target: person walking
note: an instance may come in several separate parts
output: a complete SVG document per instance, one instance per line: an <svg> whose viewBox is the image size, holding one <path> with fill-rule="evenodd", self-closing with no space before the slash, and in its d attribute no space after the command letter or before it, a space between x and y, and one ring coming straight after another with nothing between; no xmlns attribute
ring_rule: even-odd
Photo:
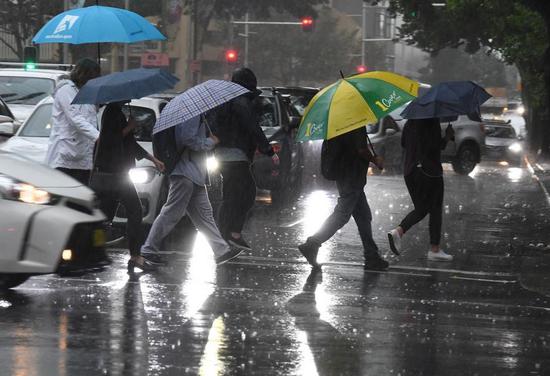
<svg viewBox="0 0 550 376"><path fill-rule="evenodd" d="M70 80L63 80L57 85L53 95L54 101L52 111L52 126L45 163L51 167L59 170L69 175L85 185L88 185L92 165L94 144L99 136L99 131L97 127L97 107L91 104L75 105L71 104L79 89L88 81L99 76L100 72L99 65L93 60L85 58L78 62L70 73Z"/></svg>
<svg viewBox="0 0 550 376"><path fill-rule="evenodd" d="M144 271L149 271L155 268L153 264L141 256L140 250L143 243L142 228L142 207L134 185L128 177L129 170L135 167L135 160L146 159L151 160L159 171L164 171L164 164L146 151L136 141L133 131L138 123L131 117L127 120L122 110L123 102L109 103L105 108L103 113L101 130L95 151L94 164L91 174L91 187L94 188L94 174L108 173L109 178L108 187L100 187L96 191L100 201L100 207L110 222L113 218L119 202L124 206L127 218L126 229L130 259L128 263L128 272L133 273L135 266Z"/></svg>
<svg viewBox="0 0 550 376"><path fill-rule="evenodd" d="M207 151L212 150L219 140L214 134L207 135L207 128L202 116L198 116L180 125L175 127L176 143L178 150L183 150L180 158L169 177L169 190L167 200L153 224L141 251L145 258L150 258L149 255L158 255L164 238L168 235L184 215L187 214L195 226L206 238L214 253L216 264L220 265L238 256L243 250L238 248L232 249L222 237L214 220L212 207L208 197L205 185L208 179L206 163Z"/></svg>
<svg viewBox="0 0 550 376"><path fill-rule="evenodd" d="M375 156L368 146L366 127L361 127L355 130L336 137L324 142L328 154L322 153L322 165L326 163L323 159L330 155L332 176L336 183L339 195L337 204L333 212L325 221L319 230L313 235L307 238L306 242L298 246L299 251L314 268L320 267L316 260L320 246L329 239L353 217L356 223L362 243L365 261L364 268L368 270L386 270L390 264L379 256L378 248L372 236L372 229L371 225L372 215L364 190L367 181L368 163L373 162L379 169L383 169L383 159L379 156ZM326 167L322 166L323 172Z"/></svg>
<svg viewBox="0 0 550 376"><path fill-rule="evenodd" d="M429 214L430 249L427 254L428 260L437 261L453 261L453 256L444 252L440 247L442 220L442 208L444 192L443 170L441 163L441 152L446 146L448 141L454 139L454 131L450 125L446 129L445 136L441 137L440 121L436 118L428 119L414 119L408 120L403 129L401 144L404 149L404 177L407 188L415 208L403 219L398 227L388 232L388 237L390 248L398 256L402 249L402 237L409 229Z"/></svg>
<svg viewBox="0 0 550 376"><path fill-rule="evenodd" d="M242 236L242 232L248 213L254 204L256 195L256 184L251 171L251 166L256 150L271 157L275 165L279 165L279 159L269 143L259 124L259 117L253 101L262 93L257 88L257 79L254 73L248 68L239 68L233 72L232 81L248 89L251 92L240 96L222 106L217 112L215 125L213 132L220 140L215 151L216 157L220 162L220 170L223 180L223 200L219 215L219 222L222 235L232 246L247 250L252 249Z"/></svg>

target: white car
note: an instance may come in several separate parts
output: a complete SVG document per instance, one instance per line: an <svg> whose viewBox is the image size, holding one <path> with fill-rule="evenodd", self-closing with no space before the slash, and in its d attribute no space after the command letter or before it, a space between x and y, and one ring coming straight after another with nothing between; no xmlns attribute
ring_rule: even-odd
<svg viewBox="0 0 550 376"><path fill-rule="evenodd" d="M16 154L0 151L0 229L0 289L7 289L21 284L31 276L40 274L57 273L61 274L105 266L108 262L104 247L103 223L105 216L98 208L93 192L69 176Z"/></svg>
<svg viewBox="0 0 550 376"><path fill-rule="evenodd" d="M0 150L8 151L25 156L39 163L44 163L51 127L51 117L53 101L53 97L47 97L40 102L26 121L14 136L0 146ZM143 224L152 224L167 196L167 186L164 176L158 173L153 164L148 160L144 159L137 162L136 168L130 171L130 178L135 184L143 209ZM165 100L156 98L143 98L131 101L130 108L124 106L123 111L127 114L131 113L138 123L136 138L142 147L152 154L151 131L161 111L167 103ZM116 216L113 221L116 224L122 224L126 222L124 207L120 206ZM102 110L98 115L98 123L101 124Z"/></svg>
<svg viewBox="0 0 550 376"><path fill-rule="evenodd" d="M11 111L19 122L23 123L32 112L35 106L43 99L50 96L53 92L58 82L69 77L69 72L61 70L49 69L26 70L22 68L2 68L0 71L0 96L8 105Z"/></svg>

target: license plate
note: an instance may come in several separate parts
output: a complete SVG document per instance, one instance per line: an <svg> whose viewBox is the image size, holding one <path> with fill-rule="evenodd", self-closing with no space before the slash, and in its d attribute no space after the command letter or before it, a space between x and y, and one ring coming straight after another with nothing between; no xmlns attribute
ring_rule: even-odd
<svg viewBox="0 0 550 376"><path fill-rule="evenodd" d="M95 229L93 233L93 246L96 247L100 247L104 246L106 241L105 237L105 233L103 229Z"/></svg>

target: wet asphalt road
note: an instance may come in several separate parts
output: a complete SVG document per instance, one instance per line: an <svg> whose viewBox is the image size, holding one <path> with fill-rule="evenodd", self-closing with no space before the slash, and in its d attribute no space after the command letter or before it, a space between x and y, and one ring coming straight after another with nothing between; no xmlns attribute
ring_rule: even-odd
<svg viewBox="0 0 550 376"><path fill-rule="evenodd" d="M374 237L391 266L387 272L363 272L360 241L352 221L323 246L319 255L324 270L314 275L294 247L312 233L331 211L336 199L334 187L311 179L300 197L281 208L259 203L244 234L255 250L216 270L209 250L200 235L190 249L174 236L170 248L180 250L170 265L156 272L130 278L125 272L126 250L112 249L113 265L105 271L76 278L36 277L8 293L0 296L0 375L171 375L190 374L211 375L550 375L550 261L549 202L527 168L505 168L485 163L466 178L446 170L443 248L456 257L452 263L436 263L425 260L428 247L427 220L411 230L404 239L406 249L398 259L388 251L386 231L396 225L412 206L401 176L370 176L366 192L373 214Z"/></svg>

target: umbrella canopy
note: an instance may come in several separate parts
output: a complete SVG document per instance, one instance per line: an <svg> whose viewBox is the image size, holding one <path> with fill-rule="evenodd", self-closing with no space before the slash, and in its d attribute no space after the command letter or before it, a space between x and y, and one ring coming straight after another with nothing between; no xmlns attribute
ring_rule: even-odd
<svg viewBox="0 0 550 376"><path fill-rule="evenodd" d="M187 90L170 101L162 112L153 129L153 135L165 129L175 126L204 113L209 110L229 101L236 97L249 92L247 89L233 82L221 80L209 80Z"/></svg>
<svg viewBox="0 0 550 376"><path fill-rule="evenodd" d="M305 111L298 132L297 140L302 141L322 139L330 139L374 122L388 114L417 96L419 87L418 83L405 77L390 72L374 71L342 79L320 91L310 102Z"/></svg>
<svg viewBox="0 0 550 376"><path fill-rule="evenodd" d="M160 69L155 69L139 68L111 74L93 79L87 82L79 91L71 104L102 104L140 98L152 94L164 91L168 89L173 88L179 79L171 74Z"/></svg>
<svg viewBox="0 0 550 376"><path fill-rule="evenodd" d="M160 33L157 28L139 14L119 8L100 6L95 5L87 7L69 10L59 14L53 18L40 29L33 39L33 43L67 43L74 44L110 42L117 43L131 43L149 40L166 40L165 36Z"/></svg>
<svg viewBox="0 0 550 376"><path fill-rule="evenodd" d="M401 117L409 119L436 118L451 118L458 115L468 115L472 120L481 121L480 114L480 106L491 97L482 87L471 81L451 81L440 83L432 87L423 95L414 100L401 112Z"/></svg>

